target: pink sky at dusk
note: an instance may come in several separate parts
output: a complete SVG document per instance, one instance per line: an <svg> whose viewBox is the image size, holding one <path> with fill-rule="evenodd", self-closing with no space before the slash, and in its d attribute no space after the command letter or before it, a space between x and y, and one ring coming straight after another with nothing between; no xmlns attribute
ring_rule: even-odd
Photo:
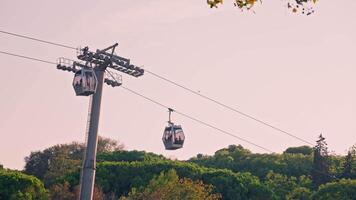
<svg viewBox="0 0 356 200"><path fill-rule="evenodd" d="M285 6L284 1L263 1L263 6L257 6L254 13L240 12L228 1L218 9L210 9L204 1L181 0L177 1L152 0L80 1L33 1L3 0L0 4L0 30L18 33L73 46L88 46L93 50L103 48L118 42L119 46L116 52L120 55L131 59L132 63L162 75L292 133L313 143L321 132L325 136L330 150L338 154L345 154L346 150L356 143L356 62L355 58L356 46L356 0L335 1L320 0L313 15L303 16L290 13ZM52 65L21 59L0 54L2 74L0 92L0 163L9 168L23 169L24 159L32 151L41 150L56 144L74 141L84 142L89 98L75 96L71 83L73 75L58 70ZM167 111L120 88L104 87L99 132L103 136L120 140L128 150L144 150L179 159L187 159L199 153L212 154L217 150L232 144L240 144L254 152L265 152L246 143L203 126L173 113L173 120L183 125L186 136L185 148L175 151L165 151L161 139L168 115ZM171 107L217 126L278 153L291 146L306 145L286 135L257 123L146 74L138 79L123 74L123 85ZM0 50L53 61L60 57L75 59L75 51L0 34Z"/></svg>

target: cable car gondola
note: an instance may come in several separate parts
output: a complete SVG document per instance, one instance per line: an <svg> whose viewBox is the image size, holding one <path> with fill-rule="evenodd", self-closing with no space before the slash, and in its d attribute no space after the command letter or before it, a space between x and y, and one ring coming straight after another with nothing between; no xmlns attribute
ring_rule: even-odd
<svg viewBox="0 0 356 200"><path fill-rule="evenodd" d="M77 71L74 76L73 83L73 87L77 96L88 96L94 94L96 90L97 86L97 78L93 69L88 67L87 68L83 68Z"/></svg>
<svg viewBox="0 0 356 200"><path fill-rule="evenodd" d="M166 150L174 150L182 148L184 143L185 137L182 127L180 125L176 125L172 122L171 121L171 112L175 111L169 107L169 118L168 125L169 126L165 127L162 139L163 142Z"/></svg>

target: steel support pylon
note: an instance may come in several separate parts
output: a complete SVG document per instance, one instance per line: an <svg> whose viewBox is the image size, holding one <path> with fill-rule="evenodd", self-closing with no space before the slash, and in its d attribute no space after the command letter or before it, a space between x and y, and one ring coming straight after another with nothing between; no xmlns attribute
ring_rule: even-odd
<svg viewBox="0 0 356 200"><path fill-rule="evenodd" d="M92 200L95 181L97 147L98 141L98 129L102 94L103 82L114 87L121 85L121 78L119 79L115 78L112 73L108 72L111 76L111 78L104 78L104 74L107 68L111 68L113 70L119 71L138 78L144 74L144 69L131 64L129 59L114 55L115 49L118 45L116 42L115 44L102 50L98 50L94 52L89 51L88 47L80 49L77 58L85 63L73 61L65 58L60 58L57 67L57 69L74 72L75 73L82 68L88 68L88 64L95 64L94 70L97 78L97 87L95 93L91 96L90 101L86 134L86 147L80 180L80 189L79 200ZM107 52L111 49L111 53Z"/></svg>
<svg viewBox="0 0 356 200"><path fill-rule="evenodd" d="M94 69L98 80L98 83L96 91L90 99L91 103L90 111L89 119L88 128L87 127L88 132L86 144L86 149L84 157L83 166L81 175L80 188L80 193L79 200L93 200L93 193L95 181L96 163L96 158L98 139L98 129L100 113L101 102L103 85L104 74L105 70L98 68Z"/></svg>

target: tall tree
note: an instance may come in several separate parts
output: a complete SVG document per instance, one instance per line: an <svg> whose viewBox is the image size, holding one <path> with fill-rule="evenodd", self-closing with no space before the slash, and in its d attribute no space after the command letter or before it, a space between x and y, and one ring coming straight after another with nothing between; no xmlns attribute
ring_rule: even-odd
<svg viewBox="0 0 356 200"><path fill-rule="evenodd" d="M81 167L81 161L82 161L85 149L85 145L83 143L71 142L73 143L55 145L46 149L42 151L31 152L29 156L24 159L26 163L24 172L28 174L33 175L45 182L46 187L53 182L55 177L59 177L76 170ZM123 145L117 141L112 139L99 136L98 141L98 153L108 153L114 151L123 149Z"/></svg>
<svg viewBox="0 0 356 200"><path fill-rule="evenodd" d="M51 173L54 173L56 168L60 167L63 175L64 166L68 169L73 170L78 167L80 167L80 162L72 162L75 161L80 161L82 158L84 150L84 145L79 143L73 142L74 143L57 145L48 148L42 151L31 152L29 156L24 159L26 163L24 172L28 174L33 175L42 180L44 180L47 174L47 172L51 170ZM74 165L69 165L69 163L76 164ZM61 165L55 165L61 162Z"/></svg>
<svg viewBox="0 0 356 200"><path fill-rule="evenodd" d="M329 166L330 168L329 162L329 158L327 144L324 137L320 133L318 140L316 141L317 143L314 149L313 156L314 154L313 161L313 169L312 174L313 182L315 186L318 186L329 181L331 176L329 172Z"/></svg>
<svg viewBox="0 0 356 200"><path fill-rule="evenodd" d="M99 136L98 141L98 150L97 148L98 153L104 153L116 151L123 150L125 145L116 140L113 140L113 139L101 136Z"/></svg>
<svg viewBox="0 0 356 200"><path fill-rule="evenodd" d="M342 177L345 178L356 178L356 145L355 145L349 149L348 153L345 157L345 160L343 166L343 172Z"/></svg>

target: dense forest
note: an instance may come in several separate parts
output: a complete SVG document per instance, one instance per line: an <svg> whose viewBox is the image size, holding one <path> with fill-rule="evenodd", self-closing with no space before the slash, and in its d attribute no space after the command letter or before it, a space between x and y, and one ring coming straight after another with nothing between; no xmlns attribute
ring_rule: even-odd
<svg viewBox="0 0 356 200"><path fill-rule="evenodd" d="M314 147L304 146L287 148L282 154L257 154L239 145L232 145L216 151L214 155L206 155L200 154L185 161L172 160L156 154L142 151L126 151L121 144L112 139L100 137L98 147L96 182L94 194L96 200L110 200L177 199L206 199L211 200L224 199L228 200L249 199L274 199L278 200L289 199L318 199L356 199L356 146L350 147L347 155L332 155L327 148L326 139L320 135ZM41 200L45 199L62 200L77 199L81 164L85 146L80 143L74 143L56 145L43 150L33 152L25 158L26 165L23 171L6 169L0 164L0 200L22 199Z"/></svg>

